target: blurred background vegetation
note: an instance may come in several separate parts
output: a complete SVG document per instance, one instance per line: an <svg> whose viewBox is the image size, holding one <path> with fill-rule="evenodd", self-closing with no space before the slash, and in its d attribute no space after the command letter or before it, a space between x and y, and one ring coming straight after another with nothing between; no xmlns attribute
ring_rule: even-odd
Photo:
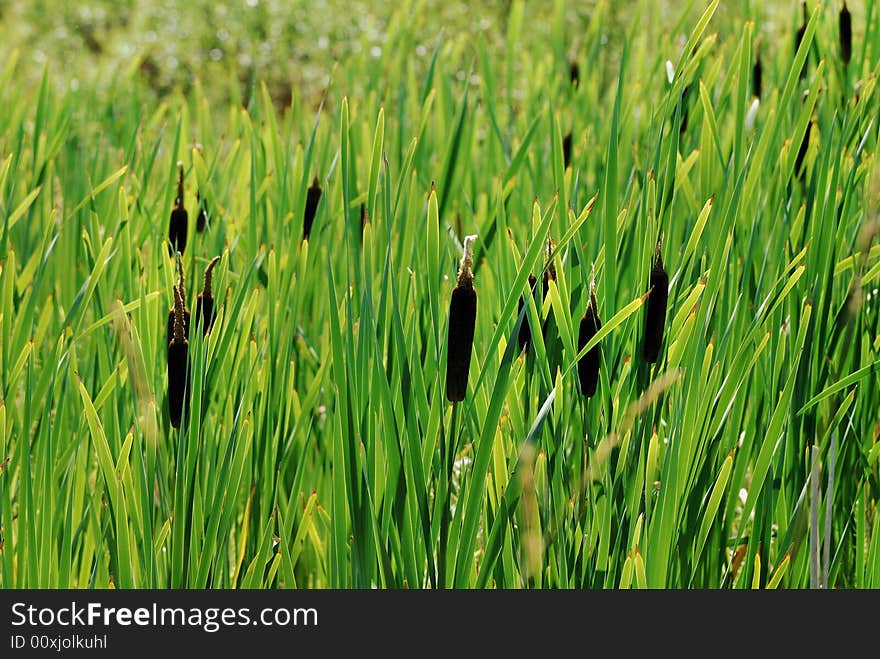
<svg viewBox="0 0 880 659"><path fill-rule="evenodd" d="M87 0L71 3L59 0L0 0L0 60L5 61L17 50L20 59L18 75L37 84L46 64L58 88L109 87L121 72L135 69L159 98L178 90L186 92L196 79L213 81L205 90L218 103L228 102L232 88L225 81L236 82L245 101L255 80L265 80L279 109L288 106L293 95L312 108L319 105L336 63L362 51L380 59L383 48L395 48L409 59L416 73L428 70L434 49L441 43L458 59L462 81L475 55L474 43L483 39L490 48L504 42L511 2L507 0L450 1L446 0L402 0L407 10L395 15L408 17L412 44L386 43L398 2L355 0L187 0ZM567 56L585 61L577 35L586 33L599 5L608 50L620 52L626 34L639 31L660 47L681 48L684 42L684 18L696 18L707 4L701 0L639 2L635 0L608 1L590 0L568 4L565 26L553 25L554 0L536 0L526 3L522 46L526 49L551 41L553 30L564 29L571 49ZM725 0L718 9L719 18L751 17L771 48L800 24L800 1ZM856 18L865 8L851 7ZM739 25L722 19L716 25Z"/></svg>

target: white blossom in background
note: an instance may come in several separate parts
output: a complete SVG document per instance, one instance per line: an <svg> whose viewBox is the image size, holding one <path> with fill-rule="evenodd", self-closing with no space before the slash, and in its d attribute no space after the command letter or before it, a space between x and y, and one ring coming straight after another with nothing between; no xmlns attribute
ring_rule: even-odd
<svg viewBox="0 0 880 659"><path fill-rule="evenodd" d="M669 84L672 84L675 76L675 71L674 66L670 60L666 60L666 74Z"/></svg>
<svg viewBox="0 0 880 659"><path fill-rule="evenodd" d="M746 133L751 133L754 128L756 117L760 103L758 98L754 98L750 106L744 122Z"/></svg>

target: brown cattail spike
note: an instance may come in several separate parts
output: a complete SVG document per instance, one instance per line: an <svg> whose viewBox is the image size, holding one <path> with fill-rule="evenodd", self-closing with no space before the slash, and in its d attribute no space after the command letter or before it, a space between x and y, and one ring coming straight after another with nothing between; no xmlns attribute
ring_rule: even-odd
<svg viewBox="0 0 880 659"><path fill-rule="evenodd" d="M568 169L571 163L572 139L572 131L569 131L563 138L562 146L564 163L564 169Z"/></svg>
<svg viewBox="0 0 880 659"><path fill-rule="evenodd" d="M527 314L523 318L518 335L518 343L521 352L528 349L532 339L531 330ZM529 292L533 295L537 292L536 287L537 278L531 274L528 276ZM521 296L519 301L518 310L519 315L526 303L525 296Z"/></svg>
<svg viewBox="0 0 880 659"><path fill-rule="evenodd" d="M662 234L655 249L654 262L650 274L650 288L646 305L645 326L643 345L643 357L647 363L656 363L662 350L664 329L666 316L668 295L668 276L664 268L661 255L662 239Z"/></svg>
<svg viewBox="0 0 880 659"><path fill-rule="evenodd" d="M762 90L762 64L760 54L760 47L757 52L752 72L752 93L754 98L761 98Z"/></svg>
<svg viewBox="0 0 880 659"><path fill-rule="evenodd" d="M196 309L196 324L203 323L202 327L203 335L207 335L210 331L213 325L216 315L214 307L214 297L211 290L213 269L220 260L219 256L213 258L206 268L205 273L203 291L197 296Z"/></svg>
<svg viewBox="0 0 880 659"><path fill-rule="evenodd" d="M472 265L473 257L473 243L476 238L474 234L465 237L462 257L458 275L458 284L452 291L449 314L446 386L447 399L452 402L459 402L465 399L470 363L472 354L477 303L477 295L473 283Z"/></svg>
<svg viewBox="0 0 880 659"><path fill-rule="evenodd" d="M806 168L804 165L804 161L808 150L810 138L813 127L813 123L812 119L808 125L801 143L799 147L795 162L795 173L802 182L803 182L806 176Z"/></svg>
<svg viewBox="0 0 880 659"><path fill-rule="evenodd" d="M207 201L197 191L198 212L196 222L196 228L199 233L203 232L206 227L207 221Z"/></svg>
<svg viewBox="0 0 880 659"><path fill-rule="evenodd" d="M572 60L570 64L570 82L573 87L577 88L579 84L579 75L580 71L578 62L576 60Z"/></svg>
<svg viewBox="0 0 880 659"><path fill-rule="evenodd" d="M601 354L599 344L589 349L578 362L578 375L581 392L585 397L589 398L593 396L597 389L599 377L600 359ZM593 278L590 285L590 298L584 314L580 321L578 339L578 353L582 350L601 328L602 324L598 311L598 306L595 294L595 283Z"/></svg>
<svg viewBox="0 0 880 659"><path fill-rule="evenodd" d="M174 286L175 304L174 334L168 348L168 387L169 413L171 425L176 428L180 427L184 409L189 378L188 367L188 341L184 335L183 320L185 308L181 291Z"/></svg>
<svg viewBox="0 0 880 659"><path fill-rule="evenodd" d="M175 201L175 205L172 210L169 222L169 254L173 257L176 252L184 253L187 241L187 231L188 215L186 210L183 205L184 187L184 175L183 162L178 162L179 176L177 194Z"/></svg>
<svg viewBox="0 0 880 659"><path fill-rule="evenodd" d="M679 131L681 135L686 132L689 121L689 101L691 93L693 89L693 83L688 83L683 90L681 98L681 107L680 124Z"/></svg>
<svg viewBox="0 0 880 659"><path fill-rule="evenodd" d="M308 240L316 214L318 205L322 194L322 191L318 177L316 176L313 181L311 186L307 190L307 194L304 215L303 234L303 238Z"/></svg>
<svg viewBox="0 0 880 659"><path fill-rule="evenodd" d="M839 15L839 37L841 58L845 66L848 66L851 59L852 51L852 36L851 15L849 11L845 0Z"/></svg>

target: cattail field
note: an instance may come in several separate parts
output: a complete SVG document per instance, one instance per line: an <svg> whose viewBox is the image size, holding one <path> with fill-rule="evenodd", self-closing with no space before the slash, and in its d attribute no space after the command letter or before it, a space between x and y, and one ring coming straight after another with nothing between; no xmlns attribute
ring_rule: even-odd
<svg viewBox="0 0 880 659"><path fill-rule="evenodd" d="M129 8L96 1L49 16L16 2L0 4L0 167L0 588L745 589L880 589L880 1L667 2L590 0L368 3L255 1Z"/></svg>

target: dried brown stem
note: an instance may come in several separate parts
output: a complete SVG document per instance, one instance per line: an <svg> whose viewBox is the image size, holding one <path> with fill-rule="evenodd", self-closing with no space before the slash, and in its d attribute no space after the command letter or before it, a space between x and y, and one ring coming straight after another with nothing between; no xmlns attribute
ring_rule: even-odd
<svg viewBox="0 0 880 659"><path fill-rule="evenodd" d="M463 251L458 276L458 286L471 286L473 281L472 267L473 263L473 244L477 238L477 234L465 236L464 240Z"/></svg>

